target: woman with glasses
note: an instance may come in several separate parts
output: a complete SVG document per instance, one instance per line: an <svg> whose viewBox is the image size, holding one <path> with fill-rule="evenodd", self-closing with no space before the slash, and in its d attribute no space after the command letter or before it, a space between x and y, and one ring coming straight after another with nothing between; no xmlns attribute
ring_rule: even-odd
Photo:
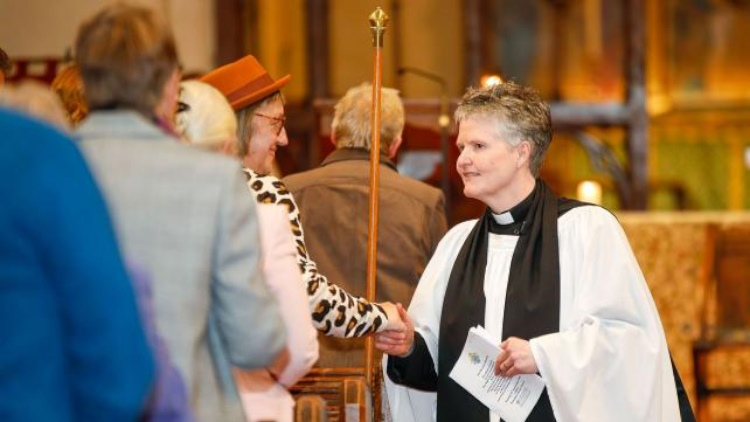
<svg viewBox="0 0 750 422"><path fill-rule="evenodd" d="M270 421L289 422L293 420L294 400L287 390L309 371L318 358L318 344L317 333L312 323L306 291L297 262L297 253L285 206L272 204L258 204L257 208L260 227L262 266L264 280L278 303L287 336L286 350L272 365L263 369L233 371L248 422ZM180 84L180 105L177 117L177 127L184 139L193 145L212 151L232 155L237 143L237 121L233 110L222 93L205 83L191 79Z"/></svg>
<svg viewBox="0 0 750 422"><path fill-rule="evenodd" d="M281 180L270 175L277 147L289 145L284 123L285 119L283 98L280 90L292 78L288 75L274 81L253 55L246 57L217 69L204 76L201 80L213 86L223 93L234 110L238 120L236 148L233 152L242 160L249 187L259 203L282 204L287 208L297 250L297 258L306 284L310 310L315 327L326 335L342 338L360 337L372 333L387 330L402 330L403 326L393 303L370 303L364 298L352 296L328 280L318 272L316 264L308 255L298 209L293 197Z"/></svg>

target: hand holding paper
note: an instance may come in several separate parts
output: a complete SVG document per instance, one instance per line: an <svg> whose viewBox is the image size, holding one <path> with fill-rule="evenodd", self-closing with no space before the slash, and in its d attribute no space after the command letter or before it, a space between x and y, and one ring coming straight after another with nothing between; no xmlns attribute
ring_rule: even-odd
<svg viewBox="0 0 750 422"><path fill-rule="evenodd" d="M500 344L500 353L497 358L495 364L495 375L510 377L520 374L536 374L538 369L528 341L514 337L510 337Z"/></svg>
<svg viewBox="0 0 750 422"><path fill-rule="evenodd" d="M512 368L519 371L532 369L528 362L533 362L533 356L525 351L524 342L527 348L529 343L516 338L512 341L507 341L507 346L502 350L497 346L498 342L482 326L470 328L464 349L449 376L491 410L499 414L501 418L508 422L524 422L539 399L545 387L544 381L537 374L523 374L506 377L496 375L497 362L502 358L504 364L511 363L510 367L503 369L509 373Z"/></svg>

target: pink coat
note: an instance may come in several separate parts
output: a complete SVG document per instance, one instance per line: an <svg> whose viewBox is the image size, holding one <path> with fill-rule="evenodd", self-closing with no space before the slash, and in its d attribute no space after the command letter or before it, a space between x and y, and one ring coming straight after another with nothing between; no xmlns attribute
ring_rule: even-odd
<svg viewBox="0 0 750 422"><path fill-rule="evenodd" d="M262 251L262 270L266 282L277 301L287 333L289 360L275 382L267 370L244 371L239 378L239 388L248 421L265 420L275 420L282 421L291 420L293 408L293 400L285 388L292 385L308 372L318 358L317 332L314 328L308 306L308 299L297 260L297 254L293 239L286 209L279 205L257 203Z"/></svg>

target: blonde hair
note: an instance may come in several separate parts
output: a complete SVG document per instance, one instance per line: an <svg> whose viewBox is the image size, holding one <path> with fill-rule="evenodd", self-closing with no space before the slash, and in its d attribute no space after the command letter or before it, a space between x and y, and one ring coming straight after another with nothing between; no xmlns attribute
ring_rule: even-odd
<svg viewBox="0 0 750 422"><path fill-rule="evenodd" d="M67 131L71 128L63 107L56 95L44 85L38 82L30 81L25 81L15 86L4 86L0 91L0 105L23 112L53 125L60 129Z"/></svg>
<svg viewBox="0 0 750 422"><path fill-rule="evenodd" d="M86 96L90 109L107 108L122 108L133 109L147 115L152 115L163 95L165 85L172 73L179 68L174 38L170 29L165 21L148 8L118 3L105 8L80 26L76 41L76 58L84 83Z"/></svg>
<svg viewBox="0 0 750 422"><path fill-rule="evenodd" d="M230 140L236 142L237 122L234 111L222 93L209 84L195 80L191 80L180 83L179 109L177 116L177 128L179 133L189 142L200 147L216 151L225 147Z"/></svg>
<svg viewBox="0 0 750 422"><path fill-rule="evenodd" d="M331 130L335 136L337 148L347 148L356 147L370 149L371 130L372 84L364 83L356 87L349 89L345 95L335 104L334 115ZM405 123L405 116L404 107L397 90L390 88L381 88L381 152L388 154L391 143L402 134Z"/></svg>
<svg viewBox="0 0 750 422"><path fill-rule="evenodd" d="M77 65L73 64L65 67L60 71L52 82L51 86L52 90L56 93L66 110L71 123L74 127L88 115L88 105L85 96L84 88L79 69Z"/></svg>
<svg viewBox="0 0 750 422"><path fill-rule="evenodd" d="M459 103L455 113L455 119L458 124L469 117L479 116L494 119L498 133L508 144L515 146L524 141L530 142L532 149L529 166L532 174L538 176L547 149L552 139L552 127L549 107L534 89L511 82L505 82L491 87L479 88L469 88Z"/></svg>

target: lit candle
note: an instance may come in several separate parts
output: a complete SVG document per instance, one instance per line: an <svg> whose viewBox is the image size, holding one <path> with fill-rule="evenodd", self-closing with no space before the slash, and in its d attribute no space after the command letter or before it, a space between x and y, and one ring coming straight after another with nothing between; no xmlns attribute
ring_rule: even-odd
<svg viewBox="0 0 750 422"><path fill-rule="evenodd" d="M601 205L602 195L602 189L601 184L595 181L586 180L579 183L577 187L577 196L580 201Z"/></svg>

